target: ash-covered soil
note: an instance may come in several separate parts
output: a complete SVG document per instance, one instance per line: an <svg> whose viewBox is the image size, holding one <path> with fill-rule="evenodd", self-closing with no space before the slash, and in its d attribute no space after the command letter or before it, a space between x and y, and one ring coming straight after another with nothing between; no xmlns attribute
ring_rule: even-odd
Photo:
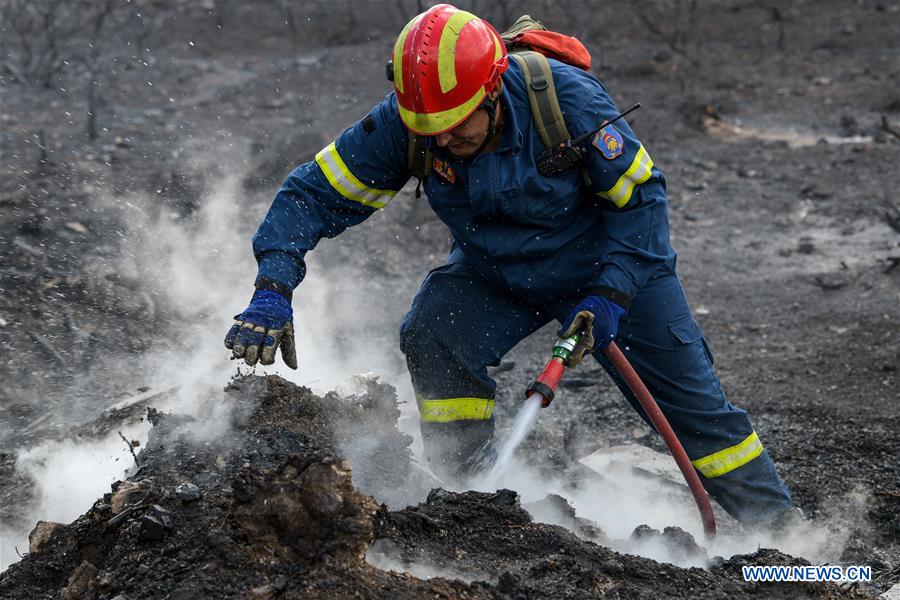
<svg viewBox="0 0 900 600"><path fill-rule="evenodd" d="M739 578L741 564L797 564L799 560L768 549L722 562L710 569L683 569L612 551L585 540L560 526L535 523L513 491L451 493L437 487L420 505L393 512L353 487L351 464L342 457L341 448L353 444L339 433L351 426L361 431L373 414L396 420L396 396L392 387L370 380L362 393L348 398L331 395L321 398L278 377L247 377L232 382L227 396L232 428L214 443L197 443L197 430L204 426L185 416L148 410L153 426L148 446L138 455L139 467L126 481L118 482L82 516L69 525L40 525L32 536L32 552L0 575L0 597L70 599L239 597L244 598L423 598L526 598L793 597L797 593L818 599L857 596L832 584L804 584L788 588L745 583ZM406 448L411 440L395 429L380 436L382 453L373 453L366 467L398 485L406 484L412 466ZM419 563L456 576L424 579L374 566L390 560L397 566ZM368 412L353 413L352 406L367 406Z"/></svg>
<svg viewBox="0 0 900 600"><path fill-rule="evenodd" d="M563 3L460 3L500 25L525 12L583 40L594 55L594 69L620 105L644 104L629 120L668 181L672 237L684 286L710 344L725 391L733 402L747 409L800 507L822 527L837 520L849 529L835 550L841 564L871 564L876 579L866 592L875 595L900 581L900 405L897 399L900 308L900 202L894 182L900 157L900 4L886 0L768 3L748 2ZM372 3L364 19L349 1L286 9L287 3L185 3L161 1L139 10L140 28L123 27L96 45L103 66L91 74L80 57L92 27L69 31L55 48L67 65L45 81L32 78L18 43L50 36L4 34L5 67L0 68L0 233L0 519L21 528L38 499L18 458L48 439L89 440L117 429L103 411L125 396L167 388L174 378L221 385L208 371L227 362L219 338L249 297L254 271L248 240L284 173L313 154L388 92L382 69L397 32L416 11L416 2ZM408 189L368 222L321 246L309 258L310 276L295 296L302 363L294 381L329 389L334 379L377 369L409 400L395 329L423 276L445 258L449 245L446 229ZM35 555L9 571L3 581L22 581L22 568L35 569L34 586L65 586L80 562L97 586L106 569L133 569L134 587L199 572L207 561L232 560L252 586L280 585L253 553L184 559L164 573L145 558L114 566L98 564L120 545L163 561L191 511L213 514L208 501L221 489L169 458L173 472L157 475L152 499L179 525L145 548L119 526L98 534L112 515L99 504L63 531L93 531L71 555ZM531 465L548 474L577 472L577 460L597 448L631 443L665 451L596 365L587 364L568 374L558 397L521 449ZM480 505L516 525L524 518L508 495L434 495L422 506L374 516L371 560L414 571L409 546L420 545L466 582L475 559L446 556L428 540L444 531L478 557L477 539L452 518ZM446 585L446 596L547 588L561 570L540 579L518 545L493 538L510 556L502 569L484 558L486 587L383 574L347 557L366 544L336 550L340 564L401 585ZM519 345L496 371L500 428L510 421L527 383L545 362L555 334L550 326ZM647 561L642 575L662 587L665 573L689 581L737 581L734 571L680 569ZM628 589L631 580L600 568L584 584L599 590ZM359 491L390 501L376 471L356 468ZM174 487L194 478L204 492L199 505L173 500ZM100 90L96 138L86 137L87 92ZM164 417L143 457L160 456L166 438ZM346 444L339 453L355 465L369 455L368 446ZM428 481L416 480L396 498L427 496ZM201 467L211 449L200 448L196 468L215 474L231 466ZM437 521L438 528L395 526L416 520L418 514ZM578 556L605 556L605 549L587 543ZM239 447L255 448L241 420ZM289 463L286 455L265 465L275 474ZM233 530L199 528L200 540ZM538 538L556 528L524 524ZM386 482L407 476L402 459ZM329 579L336 587L355 578L337 574ZM388 454L408 446L394 437ZM127 518L142 521L151 504ZM741 593L781 593L741 586Z"/></svg>

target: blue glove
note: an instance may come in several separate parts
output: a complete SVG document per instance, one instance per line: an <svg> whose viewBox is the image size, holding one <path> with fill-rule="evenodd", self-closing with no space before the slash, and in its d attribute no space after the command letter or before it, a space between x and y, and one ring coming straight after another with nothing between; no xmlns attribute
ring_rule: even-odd
<svg viewBox="0 0 900 600"><path fill-rule="evenodd" d="M625 314L626 310L617 304L603 297L595 296L588 296L579 303L569 314L558 333L559 337L566 338L579 333L580 338L570 355L566 363L566 367L574 367L578 365L586 354L593 352L596 343L600 349L606 348L614 339L617 333L619 319Z"/></svg>
<svg viewBox="0 0 900 600"><path fill-rule="evenodd" d="M246 363L252 366L259 362L264 365L274 364L276 351L280 347L284 363L292 369L297 369L297 359L292 320L292 308L289 300L277 292L257 289L247 309L235 318L235 322L225 337L225 347L232 350L233 358L244 358Z"/></svg>

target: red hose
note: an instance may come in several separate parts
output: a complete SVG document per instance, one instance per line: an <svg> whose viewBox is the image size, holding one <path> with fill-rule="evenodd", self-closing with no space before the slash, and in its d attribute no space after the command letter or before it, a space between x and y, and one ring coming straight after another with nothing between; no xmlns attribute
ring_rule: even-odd
<svg viewBox="0 0 900 600"><path fill-rule="evenodd" d="M705 490L702 485L695 469L668 421L651 395L631 365L614 341L603 351L626 382L628 386L635 395L656 429L660 433L683 475L692 493L699 510L705 533L710 539L716 535L716 523L712 508Z"/></svg>

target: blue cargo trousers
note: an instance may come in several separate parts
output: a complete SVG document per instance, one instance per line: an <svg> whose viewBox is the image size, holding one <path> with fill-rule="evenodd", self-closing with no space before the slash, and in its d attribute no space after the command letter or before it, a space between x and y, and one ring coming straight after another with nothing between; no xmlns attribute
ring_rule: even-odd
<svg viewBox="0 0 900 600"><path fill-rule="evenodd" d="M474 455L490 445L495 423L493 409L496 385L486 367L499 365L502 357L520 341L555 318L560 323L581 299L580 295L547 303L533 304L481 276L466 262L453 262L433 270L423 282L401 326L400 343L407 362L417 400L426 455L429 465L441 477L459 476ZM694 319L675 271L664 265L639 291L620 323L616 341L663 411L698 472L707 491L732 517L749 524L768 521L791 507L790 494L751 424L746 412L728 403L713 368L713 358L699 326ZM594 354L644 421L650 423L633 394L602 352Z"/></svg>

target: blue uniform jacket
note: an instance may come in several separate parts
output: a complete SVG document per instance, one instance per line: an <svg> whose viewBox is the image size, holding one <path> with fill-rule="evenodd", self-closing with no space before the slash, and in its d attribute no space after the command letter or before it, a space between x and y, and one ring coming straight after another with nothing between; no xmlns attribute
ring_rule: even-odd
<svg viewBox="0 0 900 600"><path fill-rule="evenodd" d="M506 113L499 149L464 162L435 149L438 167L425 180L424 189L431 207L450 229L454 242L449 261L467 260L485 277L535 302L580 294L600 293L627 307L631 297L663 263L674 268L675 254L669 245L665 179L624 119L597 134L587 153L588 187L577 169L549 179L538 174L534 159L544 149L534 122L519 64L512 60L503 76L502 101ZM323 236L331 238L385 207L411 176L407 169L407 132L398 114L396 96L392 93L360 121L351 126L311 161L296 168L287 178L254 237L253 246L259 265L258 279L265 277L295 288L305 276L304 256ZM559 103L572 136L590 131L619 113L608 93L595 77L577 68L550 59Z"/></svg>

